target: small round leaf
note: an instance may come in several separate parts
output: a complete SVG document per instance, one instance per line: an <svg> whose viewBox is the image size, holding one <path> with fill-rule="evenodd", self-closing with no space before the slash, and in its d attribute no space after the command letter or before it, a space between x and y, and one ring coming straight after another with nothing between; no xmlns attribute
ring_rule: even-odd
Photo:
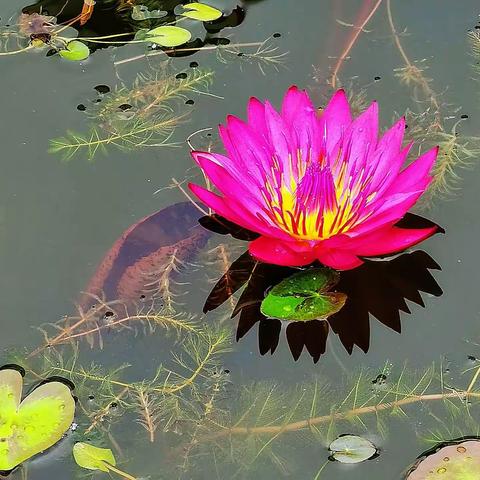
<svg viewBox="0 0 480 480"><path fill-rule="evenodd" d="M329 449L332 453L331 458L342 463L346 463L350 464L359 463L369 459L376 455L377 449L370 441L359 436L353 435L344 435L339 437L330 444Z"/></svg>
<svg viewBox="0 0 480 480"><path fill-rule="evenodd" d="M174 47L179 46L188 42L191 38L191 33L187 30L180 27L172 26L160 26L148 31L146 35L146 40L155 43L164 47Z"/></svg>
<svg viewBox="0 0 480 480"><path fill-rule="evenodd" d="M80 61L84 60L89 57L90 53L88 46L84 43L77 40L73 40L66 45L66 49L60 50L59 54L61 57L71 61Z"/></svg>

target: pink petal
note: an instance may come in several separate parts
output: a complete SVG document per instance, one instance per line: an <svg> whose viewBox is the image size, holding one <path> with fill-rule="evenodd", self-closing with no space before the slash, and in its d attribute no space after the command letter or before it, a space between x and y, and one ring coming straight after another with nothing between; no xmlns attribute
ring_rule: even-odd
<svg viewBox="0 0 480 480"><path fill-rule="evenodd" d="M243 205L235 201L220 196L198 185L190 183L189 188L201 201L219 215L246 229L262 234L268 234L287 241L291 240L290 235L273 225L268 224L267 220L256 217L244 209Z"/></svg>
<svg viewBox="0 0 480 480"><path fill-rule="evenodd" d="M397 177L391 188L386 193L406 192L410 191L417 190L419 186L423 184L428 185L430 178L430 172L437 157L439 148L438 147L434 147L419 157L401 172Z"/></svg>
<svg viewBox="0 0 480 480"><path fill-rule="evenodd" d="M380 140L374 153L368 163L372 178L369 188L372 192L376 190L381 186L384 191L387 182L389 183L399 172L409 152L411 145L402 151L401 150L405 129L405 120L403 117L387 131L386 131Z"/></svg>
<svg viewBox="0 0 480 480"><path fill-rule="evenodd" d="M345 150L345 154L348 155L347 161L348 165L346 178L360 175L366 166L370 156L377 147L378 131L378 104L374 101L370 107L366 110L353 121L345 133L344 139L342 143Z"/></svg>
<svg viewBox="0 0 480 480"><path fill-rule="evenodd" d="M358 267L364 262L351 252L340 250L331 250L327 249L323 251L320 248L317 254L317 259L324 265L332 268L338 270L349 270Z"/></svg>
<svg viewBox="0 0 480 480"><path fill-rule="evenodd" d="M438 231L438 226L421 229L404 229L396 227L385 227L352 240L348 246L348 250L360 256L375 256L399 252L419 243L433 235Z"/></svg>
<svg viewBox="0 0 480 480"><path fill-rule="evenodd" d="M291 86L288 90L284 97L282 105L282 116L289 127L296 127L298 117L302 117L305 112L311 113L312 112L316 112L316 108L306 92L304 90L300 90L295 86Z"/></svg>
<svg viewBox="0 0 480 480"><path fill-rule="evenodd" d="M265 107L263 103L255 97L251 97L247 107L248 123L257 133L262 134L266 133L265 111Z"/></svg>
<svg viewBox="0 0 480 480"><path fill-rule="evenodd" d="M342 137L346 129L352 120L348 100L344 91L345 90L338 90L333 96L326 108L322 112L319 122L319 131L324 139L327 154L329 155Z"/></svg>
<svg viewBox="0 0 480 480"><path fill-rule="evenodd" d="M268 101L265 104L265 118L269 141L273 151L277 158L281 162L288 162L290 153L296 152L297 147L294 143L288 126L278 112L274 108Z"/></svg>
<svg viewBox="0 0 480 480"><path fill-rule="evenodd" d="M194 151L191 154L196 162L219 191L227 197L239 198L240 196L249 203L248 208L251 208L252 203L256 205L256 210L260 209L264 202L261 199L258 180L251 176L244 174L247 172L232 170L231 168L227 170L229 161L228 157L210 153Z"/></svg>
<svg viewBox="0 0 480 480"><path fill-rule="evenodd" d="M315 259L315 254L313 249L298 249L298 245L296 245L292 242L283 242L274 238L263 236L249 243L249 251L252 256L258 260L267 263L285 266L303 266L312 263Z"/></svg>
<svg viewBox="0 0 480 480"><path fill-rule="evenodd" d="M416 191L404 193L398 193L389 197L383 197L379 199L370 207L374 213L347 232L349 236L354 237L361 235L387 225L392 225L402 218L407 212L417 201L424 192L426 185L424 185Z"/></svg>

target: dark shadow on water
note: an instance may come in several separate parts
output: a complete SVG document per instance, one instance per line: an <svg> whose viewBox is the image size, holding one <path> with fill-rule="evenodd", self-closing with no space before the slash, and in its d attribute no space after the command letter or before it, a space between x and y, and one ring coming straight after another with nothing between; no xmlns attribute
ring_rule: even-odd
<svg viewBox="0 0 480 480"><path fill-rule="evenodd" d="M426 252L418 250L391 258L379 259L366 259L363 265L353 270L341 272L340 280L334 290L347 294L348 299L344 307L326 320L317 320L306 322L289 322L286 327L286 336L293 358L297 360L305 348L316 363L325 352L327 339L330 331L337 335L349 355L356 346L366 353L370 347L370 335L371 321L377 321L396 332L401 333L400 312L411 313L406 300L425 307L420 291L437 297L443 294L442 290L430 271L442 269ZM266 318L260 311L261 302L270 288L299 269L271 265L258 262L245 251L230 267L213 288L205 303L204 313L215 309L241 288L245 287L232 314L232 318L239 315L236 339L241 340L258 322L258 341L260 354L274 353L280 340L282 325L281 320ZM205 217L201 221L202 225L219 233L228 233L237 238L250 239L251 232L242 231L220 218ZM402 228L420 228L432 223L415 215L410 214L401 221Z"/></svg>

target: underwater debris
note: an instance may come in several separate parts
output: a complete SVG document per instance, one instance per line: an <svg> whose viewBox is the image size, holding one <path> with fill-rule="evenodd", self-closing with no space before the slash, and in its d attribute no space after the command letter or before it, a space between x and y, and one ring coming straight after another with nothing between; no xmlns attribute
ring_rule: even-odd
<svg viewBox="0 0 480 480"><path fill-rule="evenodd" d="M186 269L207 243L211 234L197 223L201 213L189 202L182 202L165 208L140 220L126 230L118 239L104 257L86 288L87 295L101 295L108 302L116 299L122 302L121 309L126 304L145 304L156 299L162 301L165 311L174 310L175 294L172 288L181 270ZM91 297L81 301L83 309L88 309L92 303Z"/></svg>

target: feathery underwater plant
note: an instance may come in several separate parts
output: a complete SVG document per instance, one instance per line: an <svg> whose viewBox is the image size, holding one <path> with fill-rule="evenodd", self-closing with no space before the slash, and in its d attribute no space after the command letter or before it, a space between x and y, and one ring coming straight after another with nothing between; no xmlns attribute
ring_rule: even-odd
<svg viewBox="0 0 480 480"><path fill-rule="evenodd" d="M171 139L176 127L184 121L189 112L180 106L185 100L187 94L206 94L213 78L213 72L204 70L193 70L187 74L176 75L165 66L149 74L139 74L131 86L120 85L89 113L92 123L88 134L69 132L64 136L50 141L50 152L61 154L64 160L69 160L78 155L84 155L91 162L98 152L106 152L108 146L112 146L124 150L163 146L172 146Z"/></svg>

